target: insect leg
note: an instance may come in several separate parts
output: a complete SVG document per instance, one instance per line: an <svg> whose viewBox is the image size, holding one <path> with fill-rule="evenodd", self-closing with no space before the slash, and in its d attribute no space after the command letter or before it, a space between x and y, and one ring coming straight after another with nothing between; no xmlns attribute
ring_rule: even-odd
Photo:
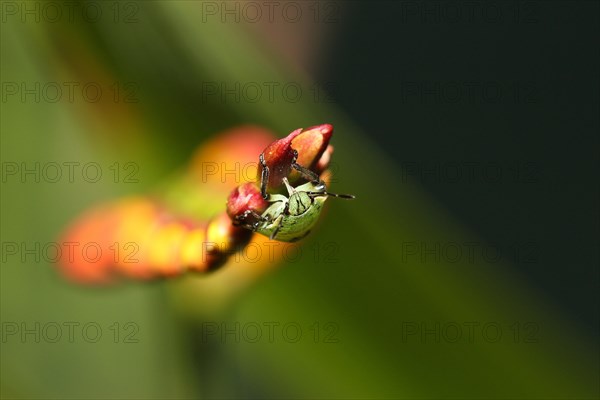
<svg viewBox="0 0 600 400"><path fill-rule="evenodd" d="M316 184L324 184L324 183L315 172L311 171L311 170L300 165L294 162L291 166L298 171L304 178Z"/></svg>
<svg viewBox="0 0 600 400"><path fill-rule="evenodd" d="M286 202L282 213L276 220L277 225L276 227L270 236L270 240L274 240L279 231L280 230L283 218L284 215L288 215L289 213L289 202Z"/></svg>
<svg viewBox="0 0 600 400"><path fill-rule="evenodd" d="M243 214L236 216L234 224L253 231L257 228L259 224L265 220L260 214L253 210L246 210Z"/></svg>
<svg viewBox="0 0 600 400"><path fill-rule="evenodd" d="M266 192L267 187L270 173L269 168L266 163L264 158L264 154L262 152L259 157L259 161L262 167L261 176L261 181L260 188L261 194L264 199L268 199L268 195Z"/></svg>
<svg viewBox="0 0 600 400"><path fill-rule="evenodd" d="M275 240L276 236L280 230L282 223L283 216L279 216L275 221L277 225L271 234L269 238L271 240Z"/></svg>
<svg viewBox="0 0 600 400"><path fill-rule="evenodd" d="M292 167L298 171L304 178L314 183L320 184L324 184L324 183L317 174L309 169L304 167L296 162L298 156L298 152L294 149L294 158L292 161Z"/></svg>
<svg viewBox="0 0 600 400"><path fill-rule="evenodd" d="M290 205L289 201L287 202L286 202L284 207L283 214L284 215L289 215L289 205Z"/></svg>
<svg viewBox="0 0 600 400"><path fill-rule="evenodd" d="M345 194L337 194L329 192L323 191L325 192L306 192L309 196L313 198L315 197L324 196L328 196L340 198L349 199L355 199L355 195Z"/></svg>

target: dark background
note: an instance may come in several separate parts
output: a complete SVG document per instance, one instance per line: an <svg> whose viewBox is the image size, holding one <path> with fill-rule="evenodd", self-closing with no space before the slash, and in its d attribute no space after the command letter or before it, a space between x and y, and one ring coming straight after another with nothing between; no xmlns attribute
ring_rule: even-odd
<svg viewBox="0 0 600 400"><path fill-rule="evenodd" d="M331 49L332 66L320 72L320 80L328 84L333 98L401 165L414 168L409 173L444 206L483 238L502 249L521 248L521 256L511 267L556 299L567 312L597 334L599 309L598 293L599 217L598 211L599 123L599 4L592 1L491 2L488 8L477 2L470 8L467 2L375 2L350 2L351 21ZM389 184L402 184L404 177L389 177Z"/></svg>

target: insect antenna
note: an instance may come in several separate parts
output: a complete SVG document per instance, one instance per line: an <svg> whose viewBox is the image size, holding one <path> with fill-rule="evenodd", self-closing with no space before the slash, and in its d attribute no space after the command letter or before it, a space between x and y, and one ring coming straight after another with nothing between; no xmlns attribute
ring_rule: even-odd
<svg viewBox="0 0 600 400"><path fill-rule="evenodd" d="M324 192L307 192L308 195L313 198L315 197L324 196L328 196L346 199L355 199L355 196L350 194L339 194L328 192L322 191Z"/></svg>
<svg viewBox="0 0 600 400"><path fill-rule="evenodd" d="M322 184L324 183L315 172L298 164L295 161L292 165L292 167L298 171L304 178L316 184Z"/></svg>

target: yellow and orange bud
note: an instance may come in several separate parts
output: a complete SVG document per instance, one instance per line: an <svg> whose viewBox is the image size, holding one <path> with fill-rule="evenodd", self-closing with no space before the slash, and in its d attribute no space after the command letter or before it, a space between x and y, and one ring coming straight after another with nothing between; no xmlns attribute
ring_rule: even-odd
<svg viewBox="0 0 600 400"><path fill-rule="evenodd" d="M111 268L112 261L109 256L105 238L110 235L111 226L118 217L113 214L111 218L107 218L111 213L110 207L104 206L95 208L87 212L76 221L65 233L60 240L62 257L60 263L64 275L72 280L84 283L107 283L113 280L113 272ZM95 255L90 256L86 250L92 246L100 249L100 259Z"/></svg>
<svg viewBox="0 0 600 400"><path fill-rule="evenodd" d="M271 143L276 139L272 132L264 128L250 125L245 125L230 129L218 135L204 144L196 151L190 164L189 174L200 185L208 187L212 190L228 192L241 183L254 181L254 177L258 166L258 155Z"/></svg>
<svg viewBox="0 0 600 400"><path fill-rule="evenodd" d="M221 213L211 220L208 225L206 232L206 240L203 244L203 256L207 261L207 270L214 270L222 266L229 258L233 254L246 246L249 242L253 233L248 230L234 225L226 213Z"/></svg>

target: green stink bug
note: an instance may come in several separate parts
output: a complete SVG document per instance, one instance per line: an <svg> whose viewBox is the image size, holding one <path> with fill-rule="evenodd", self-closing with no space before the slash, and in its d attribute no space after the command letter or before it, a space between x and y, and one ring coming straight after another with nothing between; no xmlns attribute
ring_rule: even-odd
<svg viewBox="0 0 600 400"><path fill-rule="evenodd" d="M325 184L321 182L308 182L295 188L290 185L286 177L282 179L287 189L289 197L279 194L269 195L268 202L272 204L267 208L251 229L270 238L286 242L293 242L301 239L306 236L317 222L325 201L328 196L350 199L354 199L354 195L327 193Z"/></svg>

